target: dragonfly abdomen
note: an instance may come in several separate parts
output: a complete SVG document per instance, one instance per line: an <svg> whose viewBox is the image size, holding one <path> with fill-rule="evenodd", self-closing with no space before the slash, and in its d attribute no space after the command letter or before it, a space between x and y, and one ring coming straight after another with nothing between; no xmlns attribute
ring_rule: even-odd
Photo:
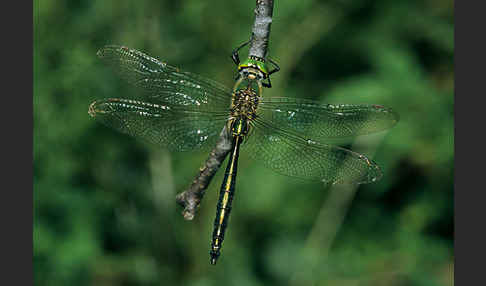
<svg viewBox="0 0 486 286"><path fill-rule="evenodd" d="M236 120L235 124L232 127L232 131L240 130L233 134L233 146L231 154L225 173L224 179L220 191L213 231L211 248L210 252L211 262L214 265L220 255L220 252L224 238L224 234L228 224L233 198L235 191L235 187L237 171L237 167L240 145L243 140L243 136L247 132L242 130L246 127L246 120Z"/></svg>

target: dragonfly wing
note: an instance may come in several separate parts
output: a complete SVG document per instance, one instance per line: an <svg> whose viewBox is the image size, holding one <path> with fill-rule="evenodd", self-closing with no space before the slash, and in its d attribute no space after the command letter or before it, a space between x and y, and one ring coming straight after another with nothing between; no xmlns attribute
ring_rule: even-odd
<svg viewBox="0 0 486 286"><path fill-rule="evenodd" d="M336 146L324 144L314 141L305 139L297 134L285 131L278 126L258 118L252 122L252 128L248 137L245 147L250 156L259 161L267 167L279 173L289 176L320 181L333 184L340 183L360 184L373 182L381 178L382 174L378 165L366 157L362 155L346 149Z"/></svg>
<svg viewBox="0 0 486 286"><path fill-rule="evenodd" d="M144 93L140 94L141 99L154 103L168 103L182 105L195 105L201 108L211 108L212 110L223 109L228 109L231 101L231 90L217 82L189 72L183 72L176 68L158 60L139 51L120 46L110 45L102 48L97 53L100 59L111 66L119 75L130 83L140 88Z"/></svg>
<svg viewBox="0 0 486 286"><path fill-rule="evenodd" d="M280 97L274 98L266 98L262 99L258 107L259 117L278 126L295 131L309 138L314 138L318 140L326 139L352 137L382 131L392 127L398 122L399 118L398 114L392 110L379 105L322 105L315 101L300 99Z"/></svg>
<svg viewBox="0 0 486 286"><path fill-rule="evenodd" d="M172 106L125 99L111 98L95 101L90 105L89 110L90 115L104 124L114 129L153 144L177 151L183 151L197 149L209 144L215 143L227 119L226 113L214 113L204 112L190 107Z"/></svg>

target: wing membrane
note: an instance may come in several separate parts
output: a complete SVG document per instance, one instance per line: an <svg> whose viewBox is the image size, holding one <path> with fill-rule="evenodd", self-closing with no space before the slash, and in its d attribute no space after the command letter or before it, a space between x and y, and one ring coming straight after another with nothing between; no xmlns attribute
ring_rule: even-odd
<svg viewBox="0 0 486 286"><path fill-rule="evenodd" d="M251 157L273 170L284 175L306 179L315 180L333 184L340 183L359 184L372 182L381 178L381 172L377 164L366 157L362 155L340 147L331 145L324 144L314 141L305 139L297 134L286 131L271 123L258 119L252 122L252 129L245 145Z"/></svg>
<svg viewBox="0 0 486 286"><path fill-rule="evenodd" d="M181 106L171 106L124 99L111 98L96 101L91 104L89 110L89 114L96 119L106 125L116 130L143 140L153 144L177 151L185 151L200 148L209 144L215 143L227 119L225 114L217 113L202 112L194 108Z"/></svg>
<svg viewBox="0 0 486 286"><path fill-rule="evenodd" d="M228 110L231 98L231 90L220 84L214 81L189 72L183 72L176 68L147 55L139 51L120 46L110 45L103 48L97 52L100 59L112 66L119 75L130 83L138 87L143 91L142 99L154 103L167 103L181 105L190 105L199 106L198 109L209 109L214 111L221 110Z"/></svg>
<svg viewBox="0 0 486 286"><path fill-rule="evenodd" d="M191 73L182 71L145 54L139 51L120 46L110 45L103 48L97 52L100 59L109 65L123 78L133 85L139 88L143 92L137 95L137 100L112 98L95 101L90 105L89 114L104 124L117 130L143 140L172 150L183 151L196 149L215 142L227 119L231 98L231 91L219 83Z"/></svg>
<svg viewBox="0 0 486 286"><path fill-rule="evenodd" d="M262 99L259 105L259 116L264 120L282 128L298 132L306 137L322 141L323 139L342 138L368 134L385 130L395 125L399 119L398 114L392 110L379 105L322 105L315 101L300 99L280 97L272 98Z"/></svg>

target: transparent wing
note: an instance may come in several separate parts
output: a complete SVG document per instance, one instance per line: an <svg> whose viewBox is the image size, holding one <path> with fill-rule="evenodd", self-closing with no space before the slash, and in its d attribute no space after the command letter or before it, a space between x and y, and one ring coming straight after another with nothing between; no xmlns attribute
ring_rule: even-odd
<svg viewBox="0 0 486 286"><path fill-rule="evenodd" d="M325 139L349 137L377 132L390 128L398 122L399 118L398 114L392 110L379 105L322 105L317 102L309 100L280 97L274 98L264 98L260 101L259 106L258 116L267 122L271 122L275 125L285 129L289 129L297 132L308 138L312 138L321 141Z"/></svg>
<svg viewBox="0 0 486 286"><path fill-rule="evenodd" d="M337 146L329 145L306 139L297 134L284 130L270 122L258 118L252 122L252 128L244 145L249 155L267 167L279 173L289 176L320 181L334 184L339 183L360 184L373 182L381 178L381 172L377 164L366 157L362 155Z"/></svg>
<svg viewBox="0 0 486 286"><path fill-rule="evenodd" d="M91 104L89 110L90 115L106 125L119 131L163 147L173 150L182 151L200 148L216 141L226 121L231 100L231 91L219 83L191 73L181 71L139 51L120 46L111 45L105 47L98 51L99 58L109 65L123 78L140 89L142 93L136 95L135 100L111 98L96 101Z"/></svg>
<svg viewBox="0 0 486 286"><path fill-rule="evenodd" d="M215 111L228 109L231 101L231 90L220 84L215 81L187 72L183 72L178 69L136 50L121 46L110 45L99 50L97 54L101 60L110 65L119 75L130 83L140 88L143 92L140 96L142 100L154 103L158 103L184 105L192 105L201 110L210 110Z"/></svg>
<svg viewBox="0 0 486 286"><path fill-rule="evenodd" d="M185 151L200 148L206 145L215 143L227 119L226 113L218 113L202 112L189 106L173 106L157 104L125 99L110 98L96 101L91 104L89 108L89 114L96 119L106 125L114 129L151 143L176 151Z"/></svg>

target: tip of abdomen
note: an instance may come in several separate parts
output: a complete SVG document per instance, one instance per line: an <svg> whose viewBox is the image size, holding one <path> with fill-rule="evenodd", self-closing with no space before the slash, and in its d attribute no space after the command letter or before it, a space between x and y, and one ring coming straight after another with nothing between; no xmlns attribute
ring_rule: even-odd
<svg viewBox="0 0 486 286"><path fill-rule="evenodd" d="M219 252L215 252L211 251L210 254L210 262L212 265L216 265L217 260L219 256Z"/></svg>

